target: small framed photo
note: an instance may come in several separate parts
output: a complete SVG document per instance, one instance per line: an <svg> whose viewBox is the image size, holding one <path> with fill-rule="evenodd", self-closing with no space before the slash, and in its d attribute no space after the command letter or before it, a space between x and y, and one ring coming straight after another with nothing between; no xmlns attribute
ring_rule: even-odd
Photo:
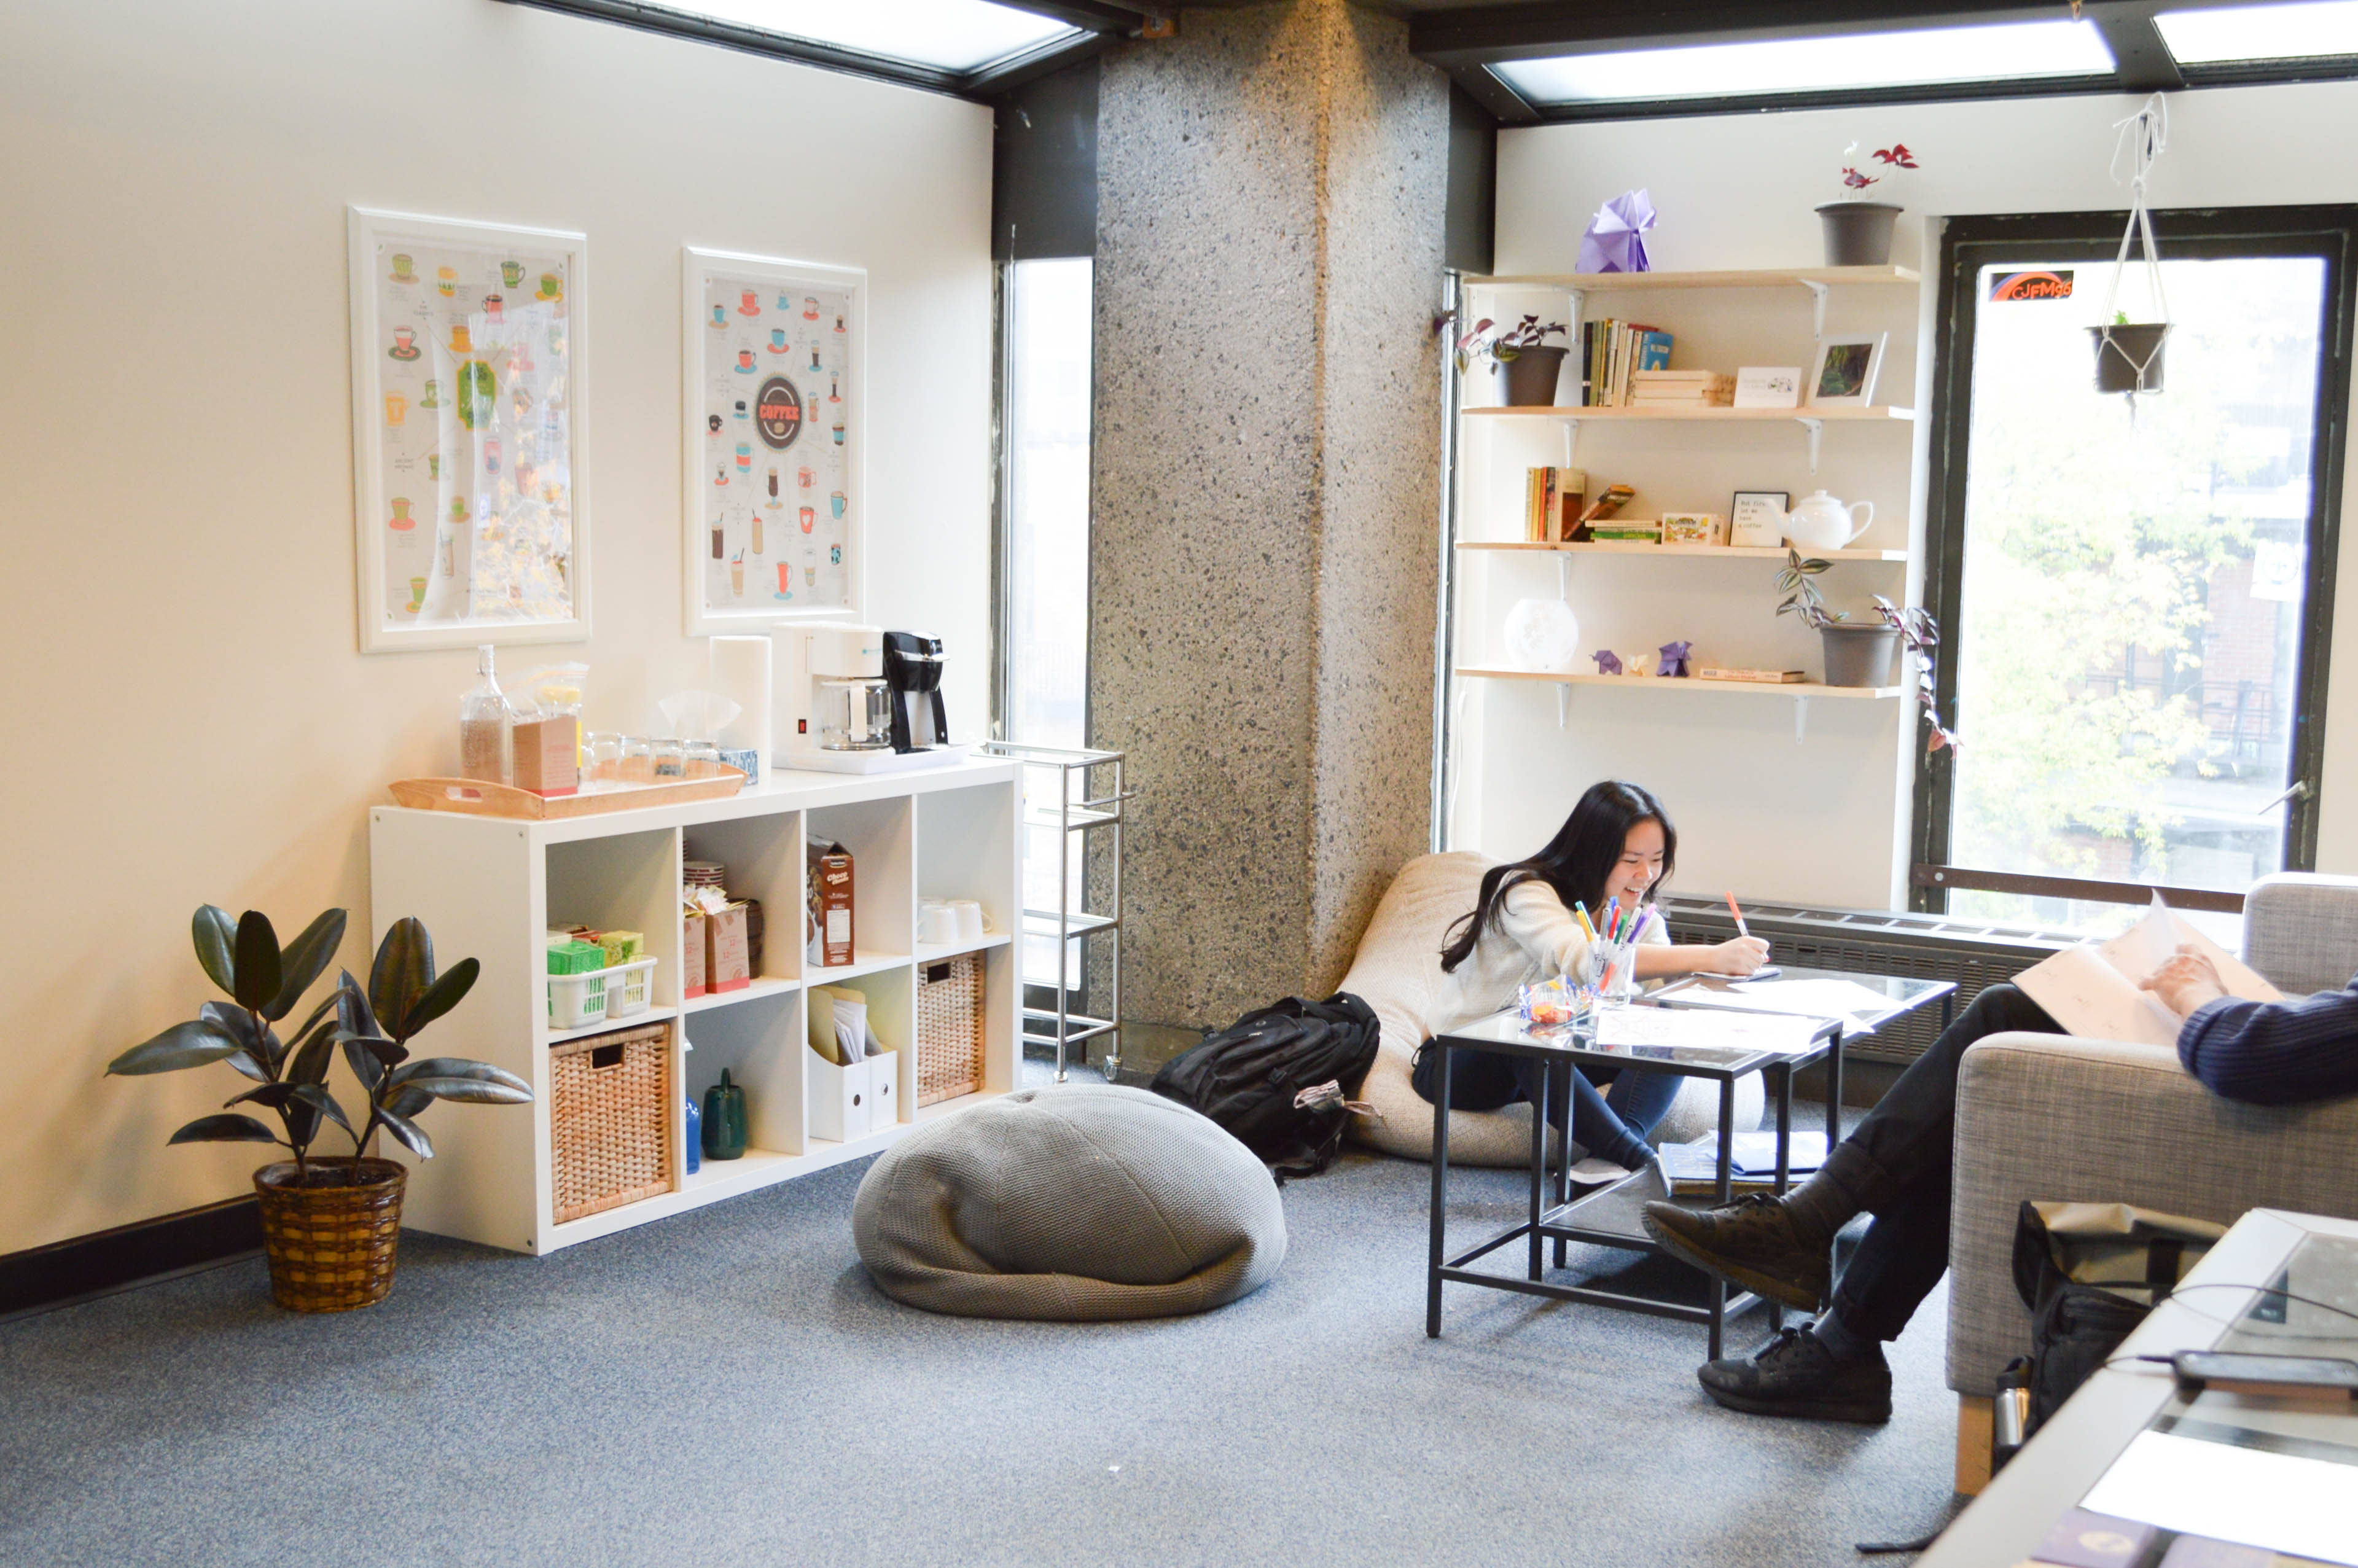
<svg viewBox="0 0 2358 1568"><path fill-rule="evenodd" d="M1790 492L1736 492L1731 503L1731 546L1778 547L1784 540L1783 524L1790 507Z"/></svg>
<svg viewBox="0 0 2358 1568"><path fill-rule="evenodd" d="M1802 369L1798 367L1744 366L1737 371L1732 406L1740 408L1791 408L1800 406L1802 384Z"/></svg>
<svg viewBox="0 0 2358 1568"><path fill-rule="evenodd" d="M1809 385L1808 404L1812 406L1866 406L1871 404L1887 338L1887 332L1869 335L1829 337L1821 341Z"/></svg>

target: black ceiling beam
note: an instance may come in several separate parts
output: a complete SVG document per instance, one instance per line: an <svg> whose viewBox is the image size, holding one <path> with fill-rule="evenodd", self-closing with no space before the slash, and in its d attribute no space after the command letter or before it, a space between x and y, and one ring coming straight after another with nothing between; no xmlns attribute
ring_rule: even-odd
<svg viewBox="0 0 2358 1568"><path fill-rule="evenodd" d="M1476 63L1441 68L1500 124L1511 125L1538 123L1542 117L1541 113L1484 64Z"/></svg>
<svg viewBox="0 0 2358 1568"><path fill-rule="evenodd" d="M2142 92L2182 89L2187 81L2154 21L2158 5L2152 0L2093 0L2082 6L2084 16L2095 25L2115 59L2117 84L2125 92Z"/></svg>

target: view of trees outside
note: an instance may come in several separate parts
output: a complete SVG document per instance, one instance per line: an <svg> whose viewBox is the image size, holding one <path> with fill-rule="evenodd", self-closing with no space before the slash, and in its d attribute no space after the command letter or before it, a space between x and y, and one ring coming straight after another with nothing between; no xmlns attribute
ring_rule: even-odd
<svg viewBox="0 0 2358 1568"><path fill-rule="evenodd" d="M1076 749L1086 744L1090 462L1092 406L1093 262L1083 257L1018 261L1009 266L1006 449L1009 466L1009 684L1005 697L1007 740ZM1029 909L1055 907L1060 833L1052 827L1025 827L1022 899ZM1054 935L1025 937L1024 978L1033 984L1055 984L1058 973ZM1083 864L1076 852L1065 868L1077 909ZM1055 814L1054 788L1046 801L1026 800L1027 819ZM1026 769L1026 788L1041 788L1058 774ZM1079 985L1078 943L1068 957L1070 985Z"/></svg>
<svg viewBox="0 0 2358 1568"><path fill-rule="evenodd" d="M1996 281L2041 263L1984 269L1978 289L1961 623L1945 639L1960 680L1951 863L1975 869L2240 891L2257 874L2280 868L2290 749L2303 600L2325 265L2316 257L2164 261L2170 316L2164 392L2129 398L2093 392L2089 333L2111 265L2076 265L2075 298L1991 300ZM2123 927L2141 912L2127 906L1962 891L1950 895L1953 913L2100 930ZM2135 319L2155 319L2142 267L2131 267L2119 299Z"/></svg>

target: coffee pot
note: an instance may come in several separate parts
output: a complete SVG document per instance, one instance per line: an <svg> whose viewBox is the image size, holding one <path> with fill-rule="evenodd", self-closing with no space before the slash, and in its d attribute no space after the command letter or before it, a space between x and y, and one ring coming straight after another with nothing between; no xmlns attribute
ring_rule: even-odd
<svg viewBox="0 0 2358 1568"><path fill-rule="evenodd" d="M1793 506L1783 519L1782 529L1789 543L1800 548L1828 550L1842 549L1865 532L1871 523L1875 508L1870 502L1845 504L1821 488Z"/></svg>

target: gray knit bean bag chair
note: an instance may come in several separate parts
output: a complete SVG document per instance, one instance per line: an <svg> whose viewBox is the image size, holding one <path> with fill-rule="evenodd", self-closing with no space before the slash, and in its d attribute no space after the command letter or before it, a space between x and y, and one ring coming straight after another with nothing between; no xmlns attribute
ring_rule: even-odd
<svg viewBox="0 0 2358 1568"><path fill-rule="evenodd" d="M860 1184L852 1214L855 1242L868 1271L884 1293L913 1306L952 1314L1059 1321L1125 1320L1199 1313L1247 1295L1271 1278L1285 1254L1286 1232L1279 1190L1267 1170L1239 1141L1202 1115L1142 1090L1099 1084L1020 1090L914 1129L879 1157Z"/></svg>

